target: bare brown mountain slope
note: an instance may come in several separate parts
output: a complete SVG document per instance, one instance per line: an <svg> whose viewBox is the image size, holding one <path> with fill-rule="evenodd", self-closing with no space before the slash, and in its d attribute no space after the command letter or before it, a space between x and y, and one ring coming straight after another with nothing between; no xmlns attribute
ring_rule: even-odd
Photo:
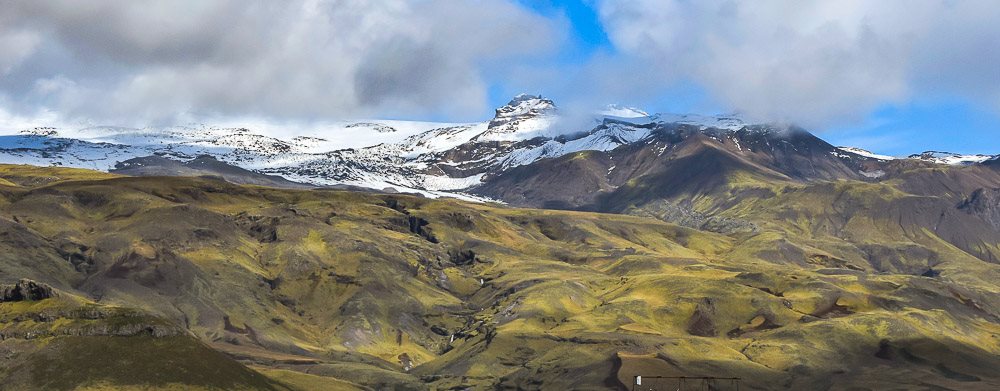
<svg viewBox="0 0 1000 391"><path fill-rule="evenodd" d="M894 225L887 232L911 237L927 229L942 239L991 263L998 258L993 244L1000 233L991 219L990 206L958 210L969 198L1000 186L1000 166L985 163L969 166L948 166L913 160L878 160L839 150L803 130L748 127L734 132L681 126L658 129L649 140L626 145L607 152L587 151L552 159L546 159L487 178L485 184L471 191L525 206L635 214L724 233L751 231L764 224L778 224L794 230L802 221L823 226L839 226L824 233L851 241L850 235L866 234L844 229L845 221L858 217ZM800 197L803 193L816 197L815 201Z"/></svg>

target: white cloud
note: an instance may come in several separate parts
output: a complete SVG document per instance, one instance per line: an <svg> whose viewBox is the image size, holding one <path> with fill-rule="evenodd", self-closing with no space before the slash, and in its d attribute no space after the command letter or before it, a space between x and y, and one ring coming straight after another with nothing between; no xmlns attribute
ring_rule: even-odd
<svg viewBox="0 0 1000 391"><path fill-rule="evenodd" d="M697 1L661 0L609 1L599 2L599 14L612 41L626 55L643 59L652 65L642 71L659 75L661 86L687 78L707 88L715 98L751 116L774 120L790 120L816 127L861 118L879 105L906 101L918 95L951 94L979 102L1000 101L1000 23L1000 8L992 1L897 0L875 1L849 0L842 1L716 0Z"/></svg>
<svg viewBox="0 0 1000 391"><path fill-rule="evenodd" d="M67 118L140 125L204 118L253 117L295 121L352 117L434 117L457 121L478 120L491 109L486 107L491 83L501 82L501 90L559 96L561 108L593 109L607 103L654 102L679 83L706 89L715 102L759 119L789 121L819 128L863 118L878 106L936 96L957 97L1000 109L1000 8L991 0L780 1L776 0L594 0L614 50L599 50L587 59L566 61L560 58L570 27L564 15L540 16L513 0L449 1L419 0L301 0L258 2L235 0L128 1L124 0L37 0L5 2L0 17L0 101L10 115L27 116L40 110L59 113Z"/></svg>
<svg viewBox="0 0 1000 391"><path fill-rule="evenodd" d="M173 121L186 116L246 115L303 119L369 115L375 113L392 116L449 114L480 115L485 108L487 93L486 71L496 63L546 54L561 40L559 21L543 18L508 0L465 2L315 0L252 2L233 0L195 1L151 1L36 0L5 3L0 25L0 72L9 68L7 79L0 81L0 93L26 113L45 106L71 117L88 117L118 121ZM43 48L34 48L9 36L40 36Z"/></svg>

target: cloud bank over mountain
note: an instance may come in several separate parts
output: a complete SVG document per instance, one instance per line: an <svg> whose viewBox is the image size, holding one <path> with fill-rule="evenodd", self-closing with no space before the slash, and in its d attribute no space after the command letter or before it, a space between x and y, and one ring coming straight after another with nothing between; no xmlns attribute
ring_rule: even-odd
<svg viewBox="0 0 1000 391"><path fill-rule="evenodd" d="M932 95L957 95L1000 111L1000 40L1000 26L993 22L1000 16L1000 8L990 1L805 1L801 2L724 0L712 1L677 1L641 0L628 2L600 1L598 11L610 39L625 55L643 59L650 66L641 72L662 75L659 79L664 85L687 77L708 90L710 94L732 108L758 118L786 120L819 125L863 116L881 105L899 103Z"/></svg>
<svg viewBox="0 0 1000 391"><path fill-rule="evenodd" d="M806 1L802 2L721 0L715 1L590 1L609 43L571 61L560 57L573 43L571 21L566 15L543 13L517 1L392 1L364 2L329 0L252 3L231 0L154 2L41 0L8 2L0 19L0 117L7 127L37 118L83 119L133 124L254 116L286 121L302 121L349 117L428 118L469 121L488 115L497 90L526 89L580 105L602 103L648 103L667 92L694 85L724 110L738 111L754 119L788 121L819 127L858 120L882 106L942 97L957 98L990 110L1000 110L1000 26L1000 8L989 1Z"/></svg>
<svg viewBox="0 0 1000 391"><path fill-rule="evenodd" d="M487 85L482 76L491 61L522 60L552 50L562 33L557 20L543 18L517 5L496 0L478 2L338 1L247 2L230 0L140 3L123 1L40 1L8 2L0 19L0 40L3 104L23 113L46 106L66 115L116 119L173 120L182 115L257 115L281 118L309 118L373 114L406 115L427 114L457 115L485 110Z"/></svg>

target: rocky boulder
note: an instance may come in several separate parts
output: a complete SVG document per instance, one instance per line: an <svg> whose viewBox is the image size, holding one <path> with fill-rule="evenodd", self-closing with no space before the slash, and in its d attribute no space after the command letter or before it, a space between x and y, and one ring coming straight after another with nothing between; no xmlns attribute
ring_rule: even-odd
<svg viewBox="0 0 1000 391"><path fill-rule="evenodd" d="M27 279L22 279L14 284L0 284L0 302L35 301L46 299L54 296L53 290L50 286Z"/></svg>

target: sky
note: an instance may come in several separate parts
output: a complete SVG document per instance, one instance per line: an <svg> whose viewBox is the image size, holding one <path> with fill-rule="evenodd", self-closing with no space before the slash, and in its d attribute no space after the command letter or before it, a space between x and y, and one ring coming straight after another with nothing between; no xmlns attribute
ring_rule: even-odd
<svg viewBox="0 0 1000 391"><path fill-rule="evenodd" d="M837 145L852 145L887 154L904 155L932 149L968 153L1000 153L1000 29L1000 6L993 0L824 0L534 0L292 0L279 2L258 0L0 0L0 131L32 126L76 126L93 125L148 126L220 121L262 121L290 125L343 119L376 118L462 122L484 120L515 94L525 92L551 97L564 113L588 113L610 103L634 106L650 112L739 114L751 120L799 124Z"/></svg>

